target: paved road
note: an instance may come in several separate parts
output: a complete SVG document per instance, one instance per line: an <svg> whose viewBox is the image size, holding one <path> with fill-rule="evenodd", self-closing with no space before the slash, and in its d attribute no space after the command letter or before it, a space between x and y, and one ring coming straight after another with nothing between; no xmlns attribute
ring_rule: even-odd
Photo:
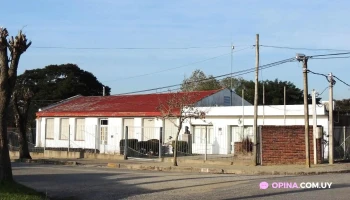
<svg viewBox="0 0 350 200"><path fill-rule="evenodd" d="M350 183L350 174L334 174L311 176L249 176L217 174L209 174L177 173L146 171L137 171L114 169L92 167L76 166L59 166L17 163L13 163L13 171L15 179L19 182L40 191L45 192L51 197L60 198L74 197L74 199L89 199L93 200L100 199L153 199L202 199L269 199L281 199L286 200L293 199L349 199ZM331 189L307 189L285 188L275 189L271 188L272 182L290 182L299 184L303 182L332 182ZM260 190L259 183L265 181L270 184L270 188L264 190Z"/></svg>

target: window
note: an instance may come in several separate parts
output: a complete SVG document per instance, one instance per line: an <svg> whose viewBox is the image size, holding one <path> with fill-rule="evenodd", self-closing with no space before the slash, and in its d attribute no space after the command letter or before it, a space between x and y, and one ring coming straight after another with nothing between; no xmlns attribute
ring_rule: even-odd
<svg viewBox="0 0 350 200"><path fill-rule="evenodd" d="M54 119L50 118L48 119L46 119L46 139L54 139Z"/></svg>
<svg viewBox="0 0 350 200"><path fill-rule="evenodd" d="M69 119L67 118L62 118L60 122L60 140L68 140L69 138Z"/></svg>
<svg viewBox="0 0 350 200"><path fill-rule="evenodd" d="M85 139L85 119L76 119L76 131L75 140L80 141L84 141Z"/></svg>
<svg viewBox="0 0 350 200"><path fill-rule="evenodd" d="M126 126L128 126L128 139L136 139L136 136L134 132L134 119L132 118L127 118L125 119L124 120L124 137L125 139L125 134Z"/></svg>
<svg viewBox="0 0 350 200"><path fill-rule="evenodd" d="M108 128L108 120L104 119L101 119L100 122L100 143L104 145L107 144Z"/></svg>
<svg viewBox="0 0 350 200"><path fill-rule="evenodd" d="M212 143L213 131L213 127L211 126L196 126L194 127L193 138L193 143L196 143L205 144L206 140L206 133L207 135L207 144L211 144Z"/></svg>

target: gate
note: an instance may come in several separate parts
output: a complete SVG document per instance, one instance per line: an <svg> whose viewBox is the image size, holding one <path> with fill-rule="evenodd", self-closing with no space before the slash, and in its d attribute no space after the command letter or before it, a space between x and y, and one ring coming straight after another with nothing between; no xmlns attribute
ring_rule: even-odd
<svg viewBox="0 0 350 200"><path fill-rule="evenodd" d="M334 160L350 160L350 127L344 127L334 127L333 135L334 141Z"/></svg>

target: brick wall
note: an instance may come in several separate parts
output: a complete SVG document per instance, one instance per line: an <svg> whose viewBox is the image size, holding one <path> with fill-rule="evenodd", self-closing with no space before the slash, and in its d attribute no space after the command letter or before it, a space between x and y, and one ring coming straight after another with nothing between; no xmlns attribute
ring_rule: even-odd
<svg viewBox="0 0 350 200"><path fill-rule="evenodd" d="M305 164L305 126L263 126L261 130L262 132L261 136L262 138L262 165L274 165L297 164ZM313 129L310 125L309 131L310 151L310 163L313 164L314 156L313 147ZM316 144L317 151L318 163L321 163L321 138L316 140L317 146Z"/></svg>

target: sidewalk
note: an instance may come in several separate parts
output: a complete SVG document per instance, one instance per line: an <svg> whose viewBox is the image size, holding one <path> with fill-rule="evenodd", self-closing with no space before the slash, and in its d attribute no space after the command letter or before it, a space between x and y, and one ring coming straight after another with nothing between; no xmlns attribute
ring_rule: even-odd
<svg viewBox="0 0 350 200"><path fill-rule="evenodd" d="M201 163L202 164L186 163L179 163L179 166L172 166L172 163L166 162L160 162L156 160L138 159L134 159L130 158L129 160L110 160L88 159L48 159L18 160L11 160L14 162L23 162L47 164L66 165L82 165L88 167L102 167L126 169L137 170L169 171L180 172L207 173L241 174L244 175L309 175L331 173L350 173L350 163L337 163L332 165L326 164L312 165L310 169L302 165L269 166L233 165L217 165Z"/></svg>

